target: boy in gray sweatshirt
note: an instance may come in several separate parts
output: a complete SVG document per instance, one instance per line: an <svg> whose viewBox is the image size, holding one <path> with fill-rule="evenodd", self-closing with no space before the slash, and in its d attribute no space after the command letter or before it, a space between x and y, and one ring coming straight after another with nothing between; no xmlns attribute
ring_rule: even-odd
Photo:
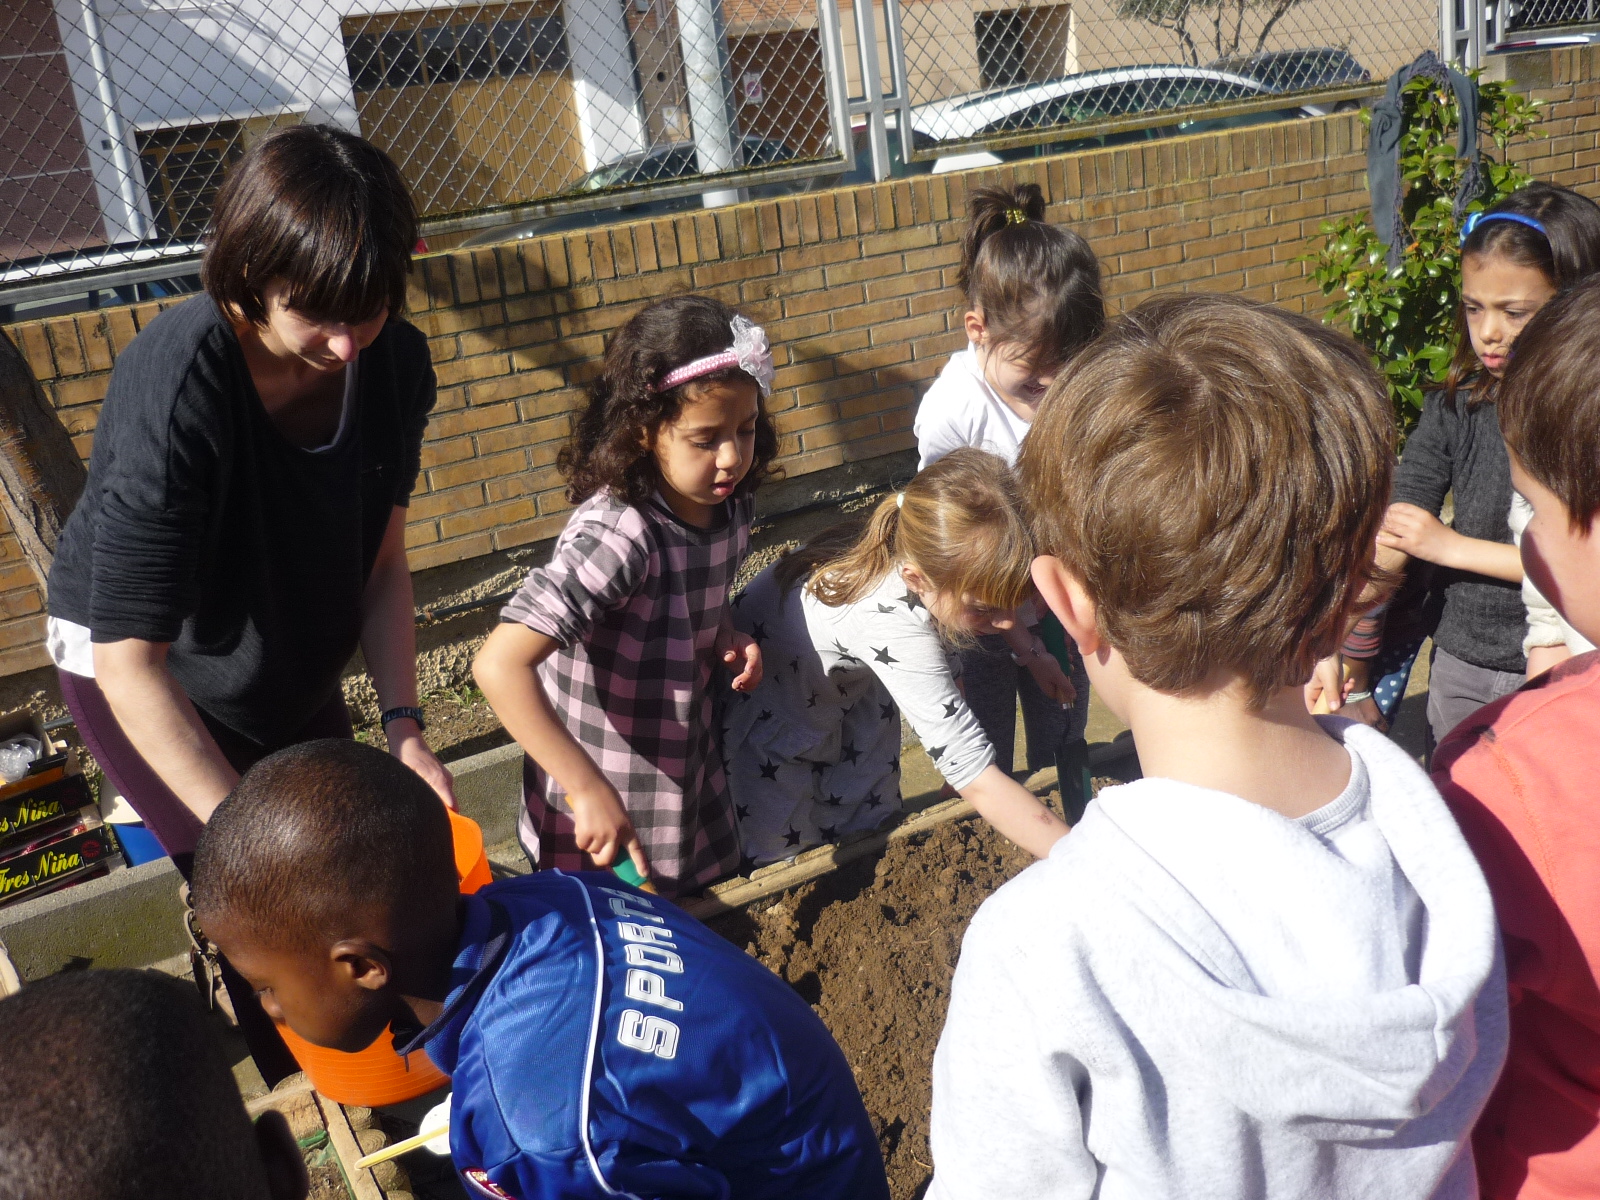
<svg viewBox="0 0 1600 1200"><path fill-rule="evenodd" d="M1096 691L1132 728L1145 778L1101 793L1077 828L981 907L966 936L934 1068L932 1200L1124 1198L1460 1198L1478 1195L1469 1137L1506 1050L1506 1005L1493 908L1482 874L1435 789L1414 761L1378 733L1343 719L1310 717L1300 691L1318 659L1336 647L1366 585L1392 473L1393 427L1384 386L1354 342L1305 318L1224 296L1161 297L1141 305L1076 360L1047 396L1019 462L1040 553L1033 579L1082 652Z"/></svg>

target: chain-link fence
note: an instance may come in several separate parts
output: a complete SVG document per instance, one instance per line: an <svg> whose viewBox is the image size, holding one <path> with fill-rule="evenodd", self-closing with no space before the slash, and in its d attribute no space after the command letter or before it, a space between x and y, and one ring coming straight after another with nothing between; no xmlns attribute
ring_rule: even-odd
<svg viewBox="0 0 1600 1200"><path fill-rule="evenodd" d="M1154 135L1107 128L1158 122L1166 109L1184 109L1184 130L1289 116L1344 102L1439 40L1439 0L884 0L840 14L839 0L510 0L493 4L406 0L6 0L0 7L0 319L22 315L17 301L103 285L125 300L186 285L222 174L253 142L284 122L325 121L359 132L387 149L412 187L433 246L573 226L578 211L648 212L875 176L964 165L956 150L980 145L1010 156L1084 144L1071 127L1091 121L1095 138Z"/></svg>
<svg viewBox="0 0 1600 1200"><path fill-rule="evenodd" d="M1506 8L1505 30L1509 33L1538 29L1600 23L1600 0L1499 0Z"/></svg>
<svg viewBox="0 0 1600 1200"><path fill-rule="evenodd" d="M1016 7L991 8L995 0L902 0L901 19L910 120L916 145L924 153L947 153L960 143L1000 147L1002 158L1308 115L1351 103L1365 84L1382 79L1439 41L1440 10L1436 0L1029 0ZM1039 132L1092 123L1094 137L1045 137ZM1021 141L1035 144L1006 152L1005 145Z"/></svg>
<svg viewBox="0 0 1600 1200"><path fill-rule="evenodd" d="M197 250L222 176L253 142L284 122L325 121L359 132L387 150L412 188L427 229L469 214L515 215L519 206L602 192L764 167L766 175L840 155L835 151L822 38L814 0L534 0L482 5L404 0L8 0L0 12L0 285L38 282L65 271L118 267L122 279L151 276Z"/></svg>

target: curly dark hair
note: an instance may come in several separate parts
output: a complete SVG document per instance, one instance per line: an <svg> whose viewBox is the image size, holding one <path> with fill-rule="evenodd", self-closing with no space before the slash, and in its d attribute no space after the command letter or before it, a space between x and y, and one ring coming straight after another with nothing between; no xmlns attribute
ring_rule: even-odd
<svg viewBox="0 0 1600 1200"><path fill-rule="evenodd" d="M567 498L576 505L603 488L629 504L644 503L660 485L655 455L647 448L656 430L678 417L688 384L657 392L653 386L671 371L692 361L727 350L732 342L731 323L736 311L716 299L693 295L679 295L652 303L634 315L614 335L607 348L601 374L590 386L588 404L577 420L573 438L558 456L557 466L568 479ZM777 452L777 435L760 396L752 465L734 492L746 496L767 476ZM738 379L756 382L748 373L734 366L698 377L690 383L723 382Z"/></svg>

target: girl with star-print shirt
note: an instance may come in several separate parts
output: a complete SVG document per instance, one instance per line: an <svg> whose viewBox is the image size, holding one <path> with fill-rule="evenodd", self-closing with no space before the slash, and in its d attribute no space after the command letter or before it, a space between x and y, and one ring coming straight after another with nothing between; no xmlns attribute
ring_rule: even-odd
<svg viewBox="0 0 1600 1200"><path fill-rule="evenodd" d="M735 627L760 644L765 676L755 690L732 699L726 716L724 746L745 855L758 864L780 859L814 845L878 826L900 810L900 719L902 712L944 777L1007 837L1042 857L1068 827L996 764L994 751L959 689L957 645L978 633L1011 627L1014 610L1027 595L1031 548L1010 469L1000 458L978 449L958 449L914 478L904 491L884 499L866 523L840 525L764 570L733 603Z"/></svg>

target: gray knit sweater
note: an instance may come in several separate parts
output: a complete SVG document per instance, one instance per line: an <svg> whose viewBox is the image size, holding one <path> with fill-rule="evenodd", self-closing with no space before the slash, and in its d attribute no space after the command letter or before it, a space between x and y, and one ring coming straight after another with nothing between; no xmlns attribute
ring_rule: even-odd
<svg viewBox="0 0 1600 1200"><path fill-rule="evenodd" d="M1507 517L1512 493L1508 458L1492 401L1470 406L1471 391L1461 390L1452 402L1443 391L1428 394L1418 426L1408 440L1395 482L1393 500L1412 504L1439 515L1448 492L1454 495L1453 529L1465 536L1509 544L1513 541ZM1519 585L1457 570L1440 570L1438 584L1446 590L1443 614L1434 637L1437 646L1466 662L1487 669L1521 673L1527 669L1522 644L1527 624Z"/></svg>

